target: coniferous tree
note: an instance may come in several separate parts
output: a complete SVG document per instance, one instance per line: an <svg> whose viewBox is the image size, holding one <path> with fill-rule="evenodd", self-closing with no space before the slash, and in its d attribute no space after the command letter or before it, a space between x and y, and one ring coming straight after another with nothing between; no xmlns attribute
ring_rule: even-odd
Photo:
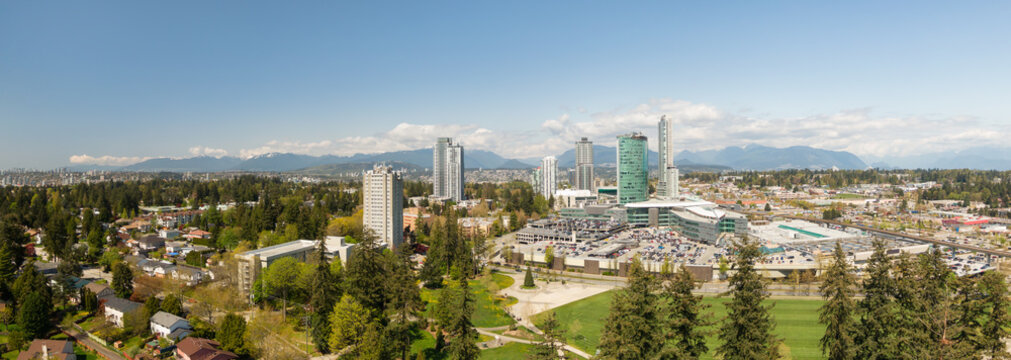
<svg viewBox="0 0 1011 360"><path fill-rule="evenodd" d="M627 286L614 295L601 337L599 349L602 358L619 360L630 359L650 359L658 354L663 344L663 340L660 323L661 315L658 308L657 285L655 278L644 269L642 263L638 258L634 258L628 268L629 277Z"/></svg>
<svg viewBox="0 0 1011 360"><path fill-rule="evenodd" d="M476 345L478 334L474 328L471 320L474 310L474 298L470 291L467 279L460 279L457 291L455 312L452 317L447 329L452 338L448 348L449 354L452 359L463 360L470 360L477 359L480 353L480 349Z"/></svg>
<svg viewBox="0 0 1011 360"><path fill-rule="evenodd" d="M856 323L854 317L855 307L852 287L855 283L854 275L850 273L850 268L840 242L836 242L832 263L824 274L824 280L820 288L821 293L826 300L820 310L819 322L826 325L826 331L820 342L822 352L831 360L848 360L857 358L854 338L856 331Z"/></svg>
<svg viewBox="0 0 1011 360"><path fill-rule="evenodd" d="M133 273L129 266L125 263L120 262L115 265L113 273L113 278L112 287L117 297L124 298L129 298L133 293Z"/></svg>
<svg viewBox="0 0 1011 360"><path fill-rule="evenodd" d="M703 297L692 294L692 290L696 287L695 280L684 263L676 273L670 274L671 265L667 264L663 273L668 280L663 290L661 301L664 308L662 321L664 334L664 343L659 355L660 359L698 359L709 350L704 338L709 334L704 329L712 324L706 311L710 306L701 302Z"/></svg>
<svg viewBox="0 0 1011 360"><path fill-rule="evenodd" d="M892 298L894 282L891 276L892 261L886 253L887 249L885 243L880 240L875 240L873 244L874 250L864 270L866 277L861 285L864 298L857 302L857 311L859 318L855 340L856 346L856 357L862 359L890 359L894 353L890 348L892 339L889 335L893 333L894 328L897 324L897 306Z"/></svg>
<svg viewBox="0 0 1011 360"><path fill-rule="evenodd" d="M543 340L539 342L527 353L527 360L555 360L559 359L559 352L565 342L565 331L561 327L554 312L550 312L545 320L539 327L543 334Z"/></svg>
<svg viewBox="0 0 1011 360"><path fill-rule="evenodd" d="M1005 280L1005 276L997 271L988 271L978 278L977 285L981 312L978 318L982 323L978 325L978 336L973 341L977 350L985 357L993 359L1006 359L1011 358L1011 354L1008 353L1004 339L1011 337L1011 331L1007 326L1011 322L1009 294L1008 285Z"/></svg>
<svg viewBox="0 0 1011 360"><path fill-rule="evenodd" d="M410 259L410 247L402 246L396 252L390 254L390 276L387 288L389 292L389 303L387 307L390 321L387 331L391 347L399 351L402 359L406 359L411 345L411 333L414 326L414 321L425 306L422 300Z"/></svg>
<svg viewBox="0 0 1011 360"><path fill-rule="evenodd" d="M40 290L31 292L21 303L18 308L17 323L24 332L31 338L44 338L52 327L49 317L53 309L51 301L44 292Z"/></svg>
<svg viewBox="0 0 1011 360"><path fill-rule="evenodd" d="M246 320L241 316L229 312L224 318L216 334L216 339L221 345L222 349L241 355L248 353L245 342Z"/></svg>
<svg viewBox="0 0 1011 360"><path fill-rule="evenodd" d="M345 272L345 293L354 297L357 302L371 311L377 316L383 312L388 301L385 289L388 276L383 250L378 246L375 236L368 230L356 247L354 254L349 260Z"/></svg>
<svg viewBox="0 0 1011 360"><path fill-rule="evenodd" d="M325 354L331 351L328 343L330 331L329 315L340 295L340 291L336 277L326 257L325 241L320 241L315 252L316 267L312 275L309 305L312 311L311 320L311 331L314 343L318 351ZM335 259L338 264L341 259Z"/></svg>
<svg viewBox="0 0 1011 360"><path fill-rule="evenodd" d="M735 272L729 279L731 301L727 303L727 315L724 319L718 334L723 343L716 350L717 354L726 359L778 359L778 341L772 333L774 325L769 313L773 305L763 305L762 302L767 298L765 282L755 268L755 264L762 256L758 243L746 238L736 246L737 253L734 263Z"/></svg>
<svg viewBox="0 0 1011 360"><path fill-rule="evenodd" d="M533 276L531 270L532 269L528 266L525 274L523 286L525 288L531 288L535 287L535 284Z"/></svg>
<svg viewBox="0 0 1011 360"><path fill-rule="evenodd" d="M160 310L174 315L181 316L183 315L183 311L182 302L180 298L173 293L168 293L160 305Z"/></svg>

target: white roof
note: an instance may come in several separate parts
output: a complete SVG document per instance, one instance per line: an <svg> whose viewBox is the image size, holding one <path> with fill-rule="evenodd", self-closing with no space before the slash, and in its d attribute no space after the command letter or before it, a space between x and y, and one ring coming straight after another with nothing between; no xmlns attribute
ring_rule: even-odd
<svg viewBox="0 0 1011 360"><path fill-rule="evenodd" d="M563 196L580 197L594 197L593 193L589 190L581 189L562 189L556 191L554 195L557 197Z"/></svg>
<svg viewBox="0 0 1011 360"><path fill-rule="evenodd" d="M675 200L666 200L652 199L648 201L624 204L626 208L654 208L658 207L665 208L687 208L703 206L715 206L714 203L702 200L689 200L685 201Z"/></svg>

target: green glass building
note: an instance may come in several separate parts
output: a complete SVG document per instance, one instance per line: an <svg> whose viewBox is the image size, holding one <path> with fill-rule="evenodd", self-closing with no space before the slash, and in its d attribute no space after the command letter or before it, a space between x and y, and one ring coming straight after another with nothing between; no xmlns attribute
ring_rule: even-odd
<svg viewBox="0 0 1011 360"><path fill-rule="evenodd" d="M646 201L648 197L648 164L647 137L640 133L633 133L618 136L617 159L618 165L617 186L617 196L619 204L623 204Z"/></svg>

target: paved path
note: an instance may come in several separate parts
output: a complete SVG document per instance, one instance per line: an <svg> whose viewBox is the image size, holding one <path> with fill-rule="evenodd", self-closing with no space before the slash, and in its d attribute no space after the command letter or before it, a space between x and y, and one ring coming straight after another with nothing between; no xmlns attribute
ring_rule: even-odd
<svg viewBox="0 0 1011 360"><path fill-rule="evenodd" d="M514 342L528 344L536 344L539 342L533 340L521 339L513 337L497 334L493 332L486 330L482 328L475 329L480 333L489 336L496 337L504 343L507 342ZM564 347L565 350L573 353L585 359L589 359L590 355L585 352L570 345L566 344ZM486 343L492 343L495 341L490 341ZM498 346L502 346L499 343ZM490 349L493 346L489 346Z"/></svg>
<svg viewBox="0 0 1011 360"><path fill-rule="evenodd" d="M106 359L111 360L127 360L122 354L109 349L101 344L98 343L85 334L73 328L60 328L74 338L78 342L83 344L97 352Z"/></svg>

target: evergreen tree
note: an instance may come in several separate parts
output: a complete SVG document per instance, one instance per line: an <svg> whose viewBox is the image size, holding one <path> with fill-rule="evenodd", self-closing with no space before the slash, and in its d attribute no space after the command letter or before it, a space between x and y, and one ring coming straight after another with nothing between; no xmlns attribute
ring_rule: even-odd
<svg viewBox="0 0 1011 360"><path fill-rule="evenodd" d="M166 295L160 306L160 310L177 316L183 316L183 309L181 299L173 293L168 293L170 294Z"/></svg>
<svg viewBox="0 0 1011 360"><path fill-rule="evenodd" d="M248 353L245 341L245 335L247 326L246 321L242 316L230 313L224 317L216 334L216 339L221 345L222 349L241 355Z"/></svg>
<svg viewBox="0 0 1011 360"><path fill-rule="evenodd" d="M528 266L525 274L523 286L525 288L531 288L535 287L534 279L531 270L532 269Z"/></svg>
<svg viewBox="0 0 1011 360"><path fill-rule="evenodd" d="M120 262L115 265L113 272L113 278L112 287L117 297L128 299L133 293L133 273L129 266L125 263Z"/></svg>
<svg viewBox="0 0 1011 360"><path fill-rule="evenodd" d="M735 272L729 279L731 301L727 303L727 315L724 319L718 333L719 337L723 342L716 350L717 354L726 359L778 359L778 341L772 333L774 325L769 313L773 305L763 306L762 302L767 298L765 282L755 268L755 263L763 256L757 243L747 238L737 244L734 265Z"/></svg>
<svg viewBox="0 0 1011 360"><path fill-rule="evenodd" d="M410 257L410 247L402 246L396 252L389 255L389 261L390 275L387 287L389 294L389 302L387 306L390 322L387 329L388 340L392 348L398 350L402 359L406 359L411 345L411 337L414 321L425 307L425 303L422 301Z"/></svg>
<svg viewBox="0 0 1011 360"><path fill-rule="evenodd" d="M474 298L470 291L467 279L460 279L459 282L458 292L455 312L447 329L453 337L448 350L451 358L459 360L473 360L478 358L480 351L476 344L478 333L474 328L471 320L474 310Z"/></svg>
<svg viewBox="0 0 1011 360"><path fill-rule="evenodd" d="M979 278L977 284L980 301L981 314L977 319L983 323L979 325L978 337L973 340L976 348L980 351L982 356L994 359L1009 359L1011 355L1007 351L1004 339L1011 337L1011 331L1007 326L1011 322L1009 294L1008 287L1004 275L996 271L988 271Z"/></svg>
<svg viewBox="0 0 1011 360"><path fill-rule="evenodd" d="M890 359L894 353L888 348L891 341L889 337L896 325L896 305L892 297L894 282L890 274L892 263L886 252L887 248L885 243L881 240L875 240L873 244L874 250L864 270L866 277L861 285L864 298L857 302L857 311L859 318L855 340L856 346L856 357L860 359Z"/></svg>
<svg viewBox="0 0 1011 360"><path fill-rule="evenodd" d="M158 298L154 296L149 296L146 300L143 307L145 317L149 318L156 314L157 312L161 311L161 302Z"/></svg>
<svg viewBox="0 0 1011 360"><path fill-rule="evenodd" d="M704 329L712 324L709 318L709 314L704 313L710 306L701 302L703 297L692 294L692 290L696 287L695 280L683 263L679 271L667 276L668 281L663 290L661 302L664 308L662 320L665 341L660 352L660 359L697 359L709 351L705 338L708 334ZM666 264L664 274L669 273L670 264Z"/></svg>
<svg viewBox="0 0 1011 360"><path fill-rule="evenodd" d="M656 279L644 269L641 261L636 256L628 267L628 285L614 295L608 316L602 331L599 349L602 358L619 360L630 359L651 359L659 353L663 345L663 335L661 323L661 315L658 307L657 284Z"/></svg>
<svg viewBox="0 0 1011 360"><path fill-rule="evenodd" d="M370 232L366 232L361 240L356 246L354 255L349 259L345 273L345 293L354 297L357 302L368 309L377 316L382 313L387 302L387 293L385 288L388 276L385 259L381 248L377 244L375 236Z"/></svg>
<svg viewBox="0 0 1011 360"><path fill-rule="evenodd" d="M53 310L51 300L43 291L33 291L22 301L18 309L17 323L24 332L31 338L45 338L48 333L52 328L50 320L50 315Z"/></svg>
<svg viewBox="0 0 1011 360"><path fill-rule="evenodd" d="M330 352L328 341L330 332L329 316L340 294L337 280L326 257L325 241L320 241L315 252L316 267L313 272L311 280L311 287L309 303L312 312L310 321L313 340L318 351L325 354ZM334 261L339 264L340 258Z"/></svg>
<svg viewBox="0 0 1011 360"><path fill-rule="evenodd" d="M855 283L854 275L850 273L850 268L840 242L836 242L832 263L826 271L820 290L826 300L820 310L819 322L826 325L826 331L820 342L822 352L827 355L829 360L845 360L856 359L856 350L854 336L856 332L856 324L853 315L856 309L854 304L852 287Z"/></svg>
<svg viewBox="0 0 1011 360"><path fill-rule="evenodd" d="M561 327L554 312L550 312L545 320L540 326L543 333L543 340L535 345L527 354L527 360L555 360L559 359L559 352L565 342L565 331Z"/></svg>

